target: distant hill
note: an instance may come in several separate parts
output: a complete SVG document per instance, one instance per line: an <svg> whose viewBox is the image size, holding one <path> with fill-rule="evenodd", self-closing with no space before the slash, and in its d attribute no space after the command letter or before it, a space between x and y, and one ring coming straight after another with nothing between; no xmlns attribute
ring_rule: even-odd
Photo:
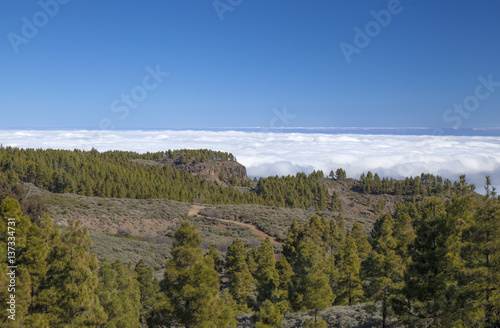
<svg viewBox="0 0 500 328"><path fill-rule="evenodd" d="M162 158L158 160L152 160L134 159L130 162L154 165L166 165L171 167L177 169L191 173L193 175L202 177L204 179L212 181L225 182L232 184L243 184L248 183L248 179L245 167L236 161L225 161L213 159L208 159L200 160L198 156L194 155L190 156L181 151L177 151L173 156Z"/></svg>

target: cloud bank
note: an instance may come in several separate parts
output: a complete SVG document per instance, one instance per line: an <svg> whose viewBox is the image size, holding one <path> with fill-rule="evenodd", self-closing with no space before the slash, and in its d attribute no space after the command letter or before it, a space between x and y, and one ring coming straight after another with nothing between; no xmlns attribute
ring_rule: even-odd
<svg viewBox="0 0 500 328"><path fill-rule="evenodd" d="M418 136L351 134L289 133L226 131L86 131L82 130L60 131L0 130L0 141L3 145L23 148L88 149L93 147L100 151L111 150L126 150L140 152L187 148L192 149L205 148L230 152L234 154L239 162L247 167L248 176L286 175L301 172L307 173L320 169L327 173L340 167L346 170L348 177L358 178L360 174L369 170L383 176L398 178L418 175L423 172L441 175L455 181L460 174L467 174L469 181L475 184L481 192L485 174L491 175L494 184L500 185L500 137L470 136Z"/></svg>

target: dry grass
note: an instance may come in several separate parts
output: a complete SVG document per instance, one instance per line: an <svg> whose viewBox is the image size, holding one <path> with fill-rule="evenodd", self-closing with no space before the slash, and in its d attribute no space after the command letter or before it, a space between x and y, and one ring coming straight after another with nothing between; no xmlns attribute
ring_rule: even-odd
<svg viewBox="0 0 500 328"><path fill-rule="evenodd" d="M218 220L209 219L204 216L251 224L266 234L280 241L284 241L289 226L294 218L301 222L306 222L314 214L331 218L335 217L339 213L328 211L316 212L312 210L296 209L254 205L214 205L185 203L163 199L121 199L79 196L74 194L53 194L30 185L30 193L39 194L45 199L55 223L65 226L68 219L79 219L91 232L95 245L93 251L101 258L112 260L117 258L126 263L130 262L135 263L141 258L158 270L163 269L170 250L169 241L179 223L187 219L192 221L197 227L203 239L202 247L207 250L210 245L214 245L223 254L235 238L240 238L249 247L259 245L263 240L247 227ZM393 209L397 201L390 195L371 195L361 194L355 191L356 180L331 181L323 180L330 192L336 191L340 196L343 207L343 213L348 230L354 221L358 221L364 226L365 232L369 232L378 215L373 210L373 205L382 200L386 209ZM276 252L280 252L281 246L275 245Z"/></svg>

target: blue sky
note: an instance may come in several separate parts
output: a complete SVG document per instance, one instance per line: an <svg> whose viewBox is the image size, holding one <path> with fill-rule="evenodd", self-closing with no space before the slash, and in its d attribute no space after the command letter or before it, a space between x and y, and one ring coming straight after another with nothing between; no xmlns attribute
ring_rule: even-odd
<svg viewBox="0 0 500 328"><path fill-rule="evenodd" d="M500 41L500 1L440 1L420 0L382 1L309 1L217 0L220 10L230 9L218 14L213 1L100 1L96 0L72 1L40 0L50 13L46 13L38 1L4 1L0 17L0 84L2 92L0 129L100 129L150 129L276 126L403 127L483 128L500 126L500 85ZM356 27L365 33L364 43L347 60L339 45L355 46ZM390 12L390 22L383 14L384 26L376 22L373 13ZM477 77L496 82L486 87ZM283 114L284 107L290 116L284 120L277 112ZM151 71L161 71L160 75L152 76Z"/></svg>

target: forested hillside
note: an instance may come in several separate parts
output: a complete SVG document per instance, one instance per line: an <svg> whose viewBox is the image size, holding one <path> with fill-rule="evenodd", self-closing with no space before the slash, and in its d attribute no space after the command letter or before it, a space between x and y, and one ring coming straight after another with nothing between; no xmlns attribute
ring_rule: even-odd
<svg viewBox="0 0 500 328"><path fill-rule="evenodd" d="M368 171L360 180L347 179L345 171L338 169L327 177L320 171L292 176L262 178L243 188L239 181L211 181L160 162L184 160L186 165L199 159L199 163L236 162L231 154L204 150L150 153L44 150L6 148L0 147L0 248L7 249L15 234L16 294L16 321L1 317L1 327L367 327L500 327L500 199L487 176L484 196L478 195L462 175L456 182L425 174L401 180L382 179ZM7 267L2 265L0 275L0 298L9 298ZM8 252L1 252L1 262L6 264ZM262 234L254 235L248 226L259 229ZM263 239L267 233L278 240Z"/></svg>
<svg viewBox="0 0 500 328"><path fill-rule="evenodd" d="M429 196L434 195L438 195L444 192L446 193L450 191L452 184L449 179L444 179L441 177L423 173L419 176L413 177L408 177L403 180L397 180L385 177L381 179L377 173L373 174L370 170L365 174L363 173L360 177L360 189L363 193L380 194L409 195L424 195Z"/></svg>
<svg viewBox="0 0 500 328"><path fill-rule="evenodd" d="M181 150L181 156L172 151L141 154L129 152L115 151L100 153L95 150L88 151L44 150L8 148L1 147L0 152L0 179L14 184L19 181L32 183L39 187L55 193L73 193L89 196L144 199L157 198L165 198L179 201L218 204L256 204L305 208L310 206L320 209L325 209L330 197L318 182L318 177L323 175L314 173L308 176L301 174L280 181L280 191L275 188L277 180L273 178L261 179L256 191L242 191L230 186L225 186L167 165L145 165L131 160L158 160L172 157L184 162L187 158L196 161L235 161L234 155L203 150L197 151L189 151Z"/></svg>
<svg viewBox="0 0 500 328"><path fill-rule="evenodd" d="M87 230L75 221L60 232L47 215L35 221L23 215L20 204L15 199L4 197L0 210L0 247L5 249L9 234L7 218L15 219L17 260L16 321L4 320L1 327L51 327L76 326L139 327L143 326L228 327L237 325L237 317L245 325L243 313L253 313L254 327L272 327L289 326L292 317L306 327L342 327L346 320L336 306L353 306L362 302L373 305L373 314L357 323L385 327L397 321L408 326L441 327L497 327L500 323L500 255L500 202L487 180L487 195L480 199L474 197L470 187L463 177L448 203L436 198L399 206L394 215L384 214L376 222L369 236L364 235L361 226L356 223L347 232L342 216L328 220L314 215L305 225L293 222L289 229L282 254L277 258L268 239L260 245L249 249L236 237L223 257L214 247L204 254L200 246L202 240L196 228L189 222L182 223L173 236L172 255L167 262L163 278L159 281L152 279L152 269L142 261L132 264L99 262L90 251L92 245ZM2 266L1 279L3 287L8 285L6 267ZM7 299L6 288L1 288L1 298ZM4 252L2 262L7 261Z"/></svg>

